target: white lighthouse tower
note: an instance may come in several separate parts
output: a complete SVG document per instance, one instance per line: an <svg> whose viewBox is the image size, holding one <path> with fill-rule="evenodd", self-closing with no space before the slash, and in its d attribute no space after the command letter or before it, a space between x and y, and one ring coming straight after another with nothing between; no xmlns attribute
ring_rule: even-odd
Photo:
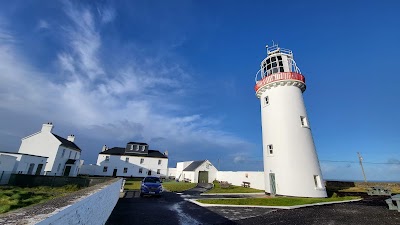
<svg viewBox="0 0 400 225"><path fill-rule="evenodd" d="M273 195L299 196L302 197L327 197L323 181L319 163L314 144L309 121L306 111L302 94L306 90L305 78L301 73L294 60L292 51L278 47L277 44L267 48L267 56L261 63L261 68L256 75L256 85L255 86L256 96L260 99L261 107L263 150L265 181L265 191Z"/></svg>

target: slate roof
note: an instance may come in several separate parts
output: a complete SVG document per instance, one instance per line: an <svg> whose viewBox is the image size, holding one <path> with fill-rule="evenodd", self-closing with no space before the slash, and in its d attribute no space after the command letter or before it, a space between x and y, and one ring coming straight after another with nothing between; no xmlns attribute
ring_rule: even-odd
<svg viewBox="0 0 400 225"><path fill-rule="evenodd" d="M47 158L49 157L36 155L22 153L16 152L10 152L4 151L0 151L0 153L4 153L15 154L24 155L38 157Z"/></svg>
<svg viewBox="0 0 400 225"><path fill-rule="evenodd" d="M126 153L125 150L125 148L118 147L114 147L102 152L98 153L101 154L114 155L118 155L133 156L144 157L163 158L169 158L160 152L161 151L155 150L148 150L148 154L134 153L135 152L130 153Z"/></svg>
<svg viewBox="0 0 400 225"><path fill-rule="evenodd" d="M66 139L57 135L52 133L61 143L61 147L62 146L76 150L80 152L81 152L81 149L73 142L69 141Z"/></svg>
<svg viewBox="0 0 400 225"><path fill-rule="evenodd" d="M147 143L137 142L130 142L126 144L134 144L145 145L149 145Z"/></svg>
<svg viewBox="0 0 400 225"><path fill-rule="evenodd" d="M194 161L183 170L184 171L195 171L199 166L203 164L206 160L202 160L198 161Z"/></svg>

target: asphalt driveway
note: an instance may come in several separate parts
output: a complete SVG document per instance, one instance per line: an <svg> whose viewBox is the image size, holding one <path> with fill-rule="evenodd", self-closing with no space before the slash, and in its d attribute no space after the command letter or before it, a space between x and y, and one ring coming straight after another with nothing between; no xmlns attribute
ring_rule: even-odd
<svg viewBox="0 0 400 225"><path fill-rule="evenodd" d="M381 224L396 225L400 224L400 212L388 210L384 199L388 197L367 197L362 201L356 202L309 207L290 210L243 207L202 207L185 200L185 198L203 198L199 194L205 190L201 186L181 194L166 192L160 197L149 197L139 198L139 191L128 191L118 202L106 224L111 225L136 224L149 224L153 225L160 224L167 225L171 224L175 225L210 224L224 224L228 225L233 224L275 224L273 225L288 224L342 224L346 225L361 224Z"/></svg>

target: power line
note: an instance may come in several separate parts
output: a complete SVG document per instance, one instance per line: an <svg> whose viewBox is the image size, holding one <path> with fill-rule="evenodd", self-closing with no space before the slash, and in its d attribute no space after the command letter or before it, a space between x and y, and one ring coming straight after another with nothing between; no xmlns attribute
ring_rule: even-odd
<svg viewBox="0 0 400 225"><path fill-rule="evenodd" d="M387 163L381 162L367 162L363 161L363 164L379 164L396 165L400 165L400 162L385 162ZM336 160L319 160L322 162L332 162L349 163L358 163L356 164L360 163L356 161L352 161Z"/></svg>

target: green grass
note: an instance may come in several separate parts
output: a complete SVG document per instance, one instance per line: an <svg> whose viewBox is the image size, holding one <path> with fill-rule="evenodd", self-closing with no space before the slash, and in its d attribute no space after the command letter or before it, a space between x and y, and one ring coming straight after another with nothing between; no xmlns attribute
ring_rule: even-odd
<svg viewBox="0 0 400 225"><path fill-rule="evenodd" d="M192 183L186 183L182 182L168 181L169 182L164 182L162 183L163 187L169 191L174 192L181 192L193 188L198 184ZM126 190L138 190L140 189L141 181L139 181L132 179L127 179L124 188Z"/></svg>
<svg viewBox="0 0 400 225"><path fill-rule="evenodd" d="M35 204L41 203L46 201L66 194L72 192L77 191L79 188L75 185L68 185L63 187L57 187L51 188L53 187L42 186L29 188L25 188L9 186L0 187L0 213L4 213L12 210L24 207Z"/></svg>
<svg viewBox="0 0 400 225"><path fill-rule="evenodd" d="M169 191L174 192L180 192L188 190L193 188L196 187L197 184L195 183L191 183L179 182L172 181L168 182L165 182L163 183L163 187Z"/></svg>
<svg viewBox="0 0 400 225"><path fill-rule="evenodd" d="M309 204L327 202L341 201L348 200L359 199L359 197L351 196L344 197L320 198L311 198L289 197L285 197L263 198L256 198L234 199L210 199L196 200L199 202L209 204L215 204L238 205L247 205L270 206L289 206Z"/></svg>
<svg viewBox="0 0 400 225"><path fill-rule="evenodd" d="M246 188L244 187L231 185L229 188L221 188L220 184L218 182L214 182L214 188L206 192L207 193L263 193L264 191L256 189L250 188Z"/></svg>

